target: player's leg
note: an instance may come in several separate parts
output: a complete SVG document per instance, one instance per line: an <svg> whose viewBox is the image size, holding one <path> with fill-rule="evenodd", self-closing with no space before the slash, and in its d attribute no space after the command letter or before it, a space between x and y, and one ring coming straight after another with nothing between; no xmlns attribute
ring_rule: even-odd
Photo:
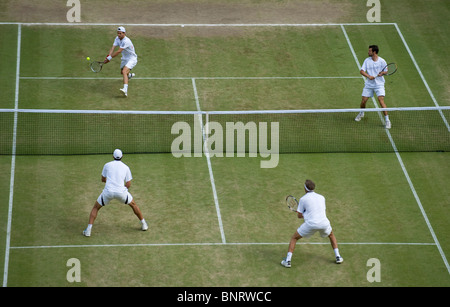
<svg viewBox="0 0 450 307"><path fill-rule="evenodd" d="M125 66L121 69L121 73L123 76L123 81L124 85L126 84L128 85L129 78L128 75L130 73L130 69L126 66Z"/></svg>
<svg viewBox="0 0 450 307"><path fill-rule="evenodd" d="M296 231L292 236L289 245L288 252L292 254L294 252L297 241L303 237Z"/></svg>
<svg viewBox="0 0 450 307"><path fill-rule="evenodd" d="M377 97L379 102L379 103L382 108L387 108L387 107L384 101L384 96L379 96ZM387 111L383 111L384 115L387 115Z"/></svg>
<svg viewBox="0 0 450 307"><path fill-rule="evenodd" d="M128 75L130 71L130 70L127 66L123 66L121 69L121 73L123 76L123 88L121 89L120 90L125 97L127 97L128 85L129 78Z"/></svg>
<svg viewBox="0 0 450 307"><path fill-rule="evenodd" d="M337 240L335 236L332 231L331 232L328 237L329 237L330 242L335 254L336 259L336 263L340 264L341 263L343 262L343 258L340 255L338 247Z"/></svg>
<svg viewBox="0 0 450 307"><path fill-rule="evenodd" d="M103 207L96 201L93 208L92 208L89 219L89 224L91 224L92 225L97 217L98 213L98 211Z"/></svg>
<svg viewBox="0 0 450 307"><path fill-rule="evenodd" d="M387 111L383 111L385 118L385 127L388 129L392 128L391 127L391 123L389 119L388 113ZM387 107L384 100L385 96L383 95L379 96L377 96L378 100L379 103L382 108L387 108Z"/></svg>
<svg viewBox="0 0 450 307"><path fill-rule="evenodd" d="M298 233L298 229L292 236L290 240L288 251L286 258L282 260L281 264L285 267L290 268L291 266L291 260L297 241L303 237Z"/></svg>
<svg viewBox="0 0 450 307"><path fill-rule="evenodd" d="M133 199L128 205L131 207L134 213L139 219L140 220L144 219L143 218L143 215L140 209L137 205Z"/></svg>
<svg viewBox="0 0 450 307"><path fill-rule="evenodd" d="M130 72L136 65L137 63L137 59L135 58L130 58L132 59L122 60L121 65L121 73L123 76L123 80L124 86L121 90L125 97L127 97L128 84L129 80L130 79L135 76L135 74Z"/></svg>
<svg viewBox="0 0 450 307"><path fill-rule="evenodd" d="M94 222L97 217L98 213L98 211L102 208L102 204L101 206L97 200L93 207L90 214L89 221L87 228L83 231L83 235L88 236L88 238L91 234L91 230Z"/></svg>
<svg viewBox="0 0 450 307"><path fill-rule="evenodd" d="M365 96L363 95L361 100L360 107L362 109L366 108L366 104L369 98L368 93L365 94L368 96ZM364 111L362 111L356 116L355 121L360 121L364 116ZM364 92L363 93L364 95Z"/></svg>
<svg viewBox="0 0 450 307"><path fill-rule="evenodd" d="M135 202L133 198L128 204L132 209L134 213L139 219L141 223L142 227L140 228L144 231L148 230L148 226L139 207L138 206Z"/></svg>

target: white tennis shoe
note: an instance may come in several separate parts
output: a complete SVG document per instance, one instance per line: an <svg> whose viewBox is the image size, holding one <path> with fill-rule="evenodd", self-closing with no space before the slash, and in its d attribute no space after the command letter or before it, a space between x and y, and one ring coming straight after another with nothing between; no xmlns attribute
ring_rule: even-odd
<svg viewBox="0 0 450 307"><path fill-rule="evenodd" d="M361 122L361 120L364 116L364 112L361 112L356 116L355 121L359 122L360 120Z"/></svg>
<svg viewBox="0 0 450 307"><path fill-rule="evenodd" d="M125 97L127 97L127 90L126 90L123 88L121 88L120 91L123 95Z"/></svg>
<svg viewBox="0 0 450 307"><path fill-rule="evenodd" d="M387 129L391 129L391 124L390 120L386 120L385 124L385 128Z"/></svg>
<svg viewBox="0 0 450 307"><path fill-rule="evenodd" d="M90 237L91 236L91 232L87 227L84 231L83 229L83 235L87 237Z"/></svg>
<svg viewBox="0 0 450 307"><path fill-rule="evenodd" d="M134 76L135 78L135 73L129 73L128 76L129 79L133 78Z"/></svg>
<svg viewBox="0 0 450 307"><path fill-rule="evenodd" d="M344 260L341 256L336 256L336 262L337 264L341 264Z"/></svg>
<svg viewBox="0 0 450 307"><path fill-rule="evenodd" d="M287 268L291 268L291 261L286 261L286 258L285 258L281 261L281 265Z"/></svg>
<svg viewBox="0 0 450 307"><path fill-rule="evenodd" d="M140 223L142 224L141 229L143 231L147 231L149 227L148 226L148 225L145 221Z"/></svg>

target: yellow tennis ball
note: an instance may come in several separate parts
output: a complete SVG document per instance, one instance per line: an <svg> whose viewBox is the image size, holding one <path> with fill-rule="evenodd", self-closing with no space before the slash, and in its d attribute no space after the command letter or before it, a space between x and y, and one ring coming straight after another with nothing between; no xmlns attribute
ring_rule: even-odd
<svg viewBox="0 0 450 307"><path fill-rule="evenodd" d="M89 61L90 59L90 57L88 57L85 59Z"/></svg>

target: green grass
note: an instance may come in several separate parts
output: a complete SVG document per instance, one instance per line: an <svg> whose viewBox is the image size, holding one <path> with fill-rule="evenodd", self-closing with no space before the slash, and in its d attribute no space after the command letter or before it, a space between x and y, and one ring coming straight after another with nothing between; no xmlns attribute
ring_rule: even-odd
<svg viewBox="0 0 450 307"><path fill-rule="evenodd" d="M450 256L448 176L450 156L448 152L401 152L400 156L429 221L428 226L395 153L351 153L281 154L276 168L260 169L261 157L226 158L212 157L211 163L226 243L222 239L206 157L176 158L169 154L125 154L124 160L131 168L134 179L130 190L149 223L150 231L142 232L138 221L129 207L115 203L101 210L89 239L80 235L88 221L89 213L103 186L100 175L103 164L111 160L111 154L61 156L35 155L15 157L14 192L8 275L8 286L272 286L450 286L450 276L430 230L431 226L446 258ZM85 58L102 59L112 43L115 33L107 26L50 27L23 25L20 77L93 77L97 80L20 80L19 108L118 110L197 110L191 78L195 78L200 107L204 111L231 110L358 108L363 83L341 28L337 26L317 27L165 28L127 27L139 55L139 62L135 70L139 77L182 77L188 79L135 79L130 82L130 96L125 100L117 94L121 84L117 59L108 64L98 76L89 71ZM399 1L383 2L383 22L397 22L440 105L448 105L448 61L444 46L450 37L445 23L448 13L448 2L435 0L422 3ZM380 45L382 58L399 64L399 72L386 81L388 107L433 106L433 102L394 26L345 26L360 63L367 55L367 45L374 43ZM336 266L328 240L316 236L298 243L290 270L282 268L279 263L286 253L289 239L301 222L285 208L283 197L288 194L302 195L302 182L309 177L317 183L317 192L326 196L328 213L345 262ZM0 55L9 59L0 68L1 108L14 108L17 25L0 25L3 34ZM3 272L10 186L11 156L0 156L0 254L0 266ZM34 145L52 148L53 139L45 139L44 133L55 129L48 120L34 121L31 132L24 129L19 115L18 148ZM150 122L142 135L134 126L135 122L116 118L110 126L119 126L122 140L135 142L141 147L143 135L158 135L159 121ZM96 123L69 118L67 126L79 129L79 139L70 139L61 127L57 129L66 147L77 146ZM418 129L393 113L391 134L395 142L409 137ZM81 263L81 283L68 284L66 261L77 257ZM369 283L366 278L368 258L378 258L381 263L381 283ZM2 115L1 135L6 147L12 144L13 114ZM200 79L204 77L299 77L357 77L346 79ZM106 145L111 152L117 145L108 129L97 125L109 141ZM370 129L383 129L367 117L361 124ZM354 5L351 22L365 22ZM425 127L444 126L438 117ZM161 136L168 137L171 123L167 122ZM362 129L356 132L363 136L369 133ZM445 142L447 135L435 136Z"/></svg>

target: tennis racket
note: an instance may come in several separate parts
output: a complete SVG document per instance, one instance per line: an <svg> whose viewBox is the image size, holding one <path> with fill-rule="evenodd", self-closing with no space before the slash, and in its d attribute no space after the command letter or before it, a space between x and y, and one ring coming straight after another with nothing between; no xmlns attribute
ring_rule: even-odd
<svg viewBox="0 0 450 307"><path fill-rule="evenodd" d="M290 195L286 197L286 201L288 208L292 211L297 212L298 205L298 201L294 196Z"/></svg>
<svg viewBox="0 0 450 307"><path fill-rule="evenodd" d="M397 70L398 68L396 63L390 63L386 65L380 72L380 73L386 71L387 69L387 74L382 75L384 76L388 76L394 74Z"/></svg>
<svg viewBox="0 0 450 307"><path fill-rule="evenodd" d="M91 70L96 73L100 72L102 69L102 65L103 67L104 62L96 61L92 61L89 65Z"/></svg>

